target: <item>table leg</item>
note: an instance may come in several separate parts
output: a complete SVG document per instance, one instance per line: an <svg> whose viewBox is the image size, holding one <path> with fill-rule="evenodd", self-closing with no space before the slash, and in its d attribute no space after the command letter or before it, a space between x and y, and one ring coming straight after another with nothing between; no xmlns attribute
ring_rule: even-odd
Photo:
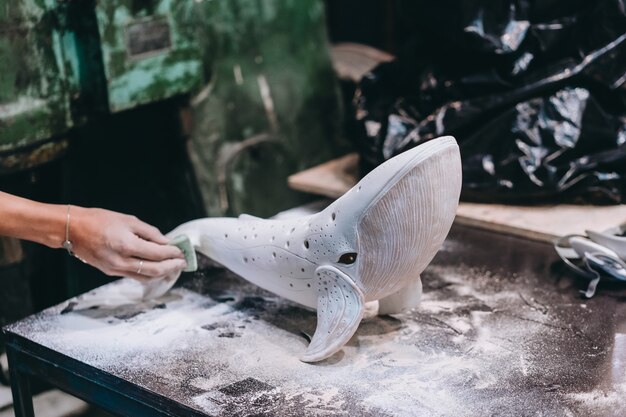
<svg viewBox="0 0 626 417"><path fill-rule="evenodd" d="M29 377L23 373L19 372L16 360L15 353L11 347L7 345L7 353L9 365L12 393L14 404L15 417L34 417L33 403Z"/></svg>

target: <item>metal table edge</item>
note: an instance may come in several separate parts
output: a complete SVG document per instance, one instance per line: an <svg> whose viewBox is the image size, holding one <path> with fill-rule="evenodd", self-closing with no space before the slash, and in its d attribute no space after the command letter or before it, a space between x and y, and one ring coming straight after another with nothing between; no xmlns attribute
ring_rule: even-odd
<svg viewBox="0 0 626 417"><path fill-rule="evenodd" d="M34 377L49 383L65 392L98 407L118 415L123 410L87 394L90 388L99 389L110 393L127 402L133 402L146 411L151 411L151 416L176 417L184 416L197 417L206 417L208 415L148 389L132 383L110 373L72 358L64 354L53 350L37 343L11 331L8 325L1 329L7 351L13 353L13 357L18 359L15 365L9 358L9 367L17 365L17 371L30 377ZM69 382L61 382L51 376L50 371L54 374L64 374L78 382L84 383L85 389L74 388ZM25 356L34 366L30 367L20 358ZM120 414L124 415L135 416L132 414Z"/></svg>

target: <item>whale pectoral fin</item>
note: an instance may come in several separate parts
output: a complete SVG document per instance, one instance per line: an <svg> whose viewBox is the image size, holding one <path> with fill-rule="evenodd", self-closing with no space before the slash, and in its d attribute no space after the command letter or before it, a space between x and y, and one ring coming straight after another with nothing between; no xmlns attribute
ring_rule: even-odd
<svg viewBox="0 0 626 417"><path fill-rule="evenodd" d="M420 301L422 293L422 284L421 279L419 276L418 278L396 292L379 300L379 305L378 314L380 315L397 314L416 307Z"/></svg>
<svg viewBox="0 0 626 417"><path fill-rule="evenodd" d="M317 327L307 351L300 359L304 362L316 362L327 358L342 348L354 334L362 318L364 309L364 297L361 291L355 284L350 277L332 266L322 266L316 269L316 283L318 296L317 315Z"/></svg>

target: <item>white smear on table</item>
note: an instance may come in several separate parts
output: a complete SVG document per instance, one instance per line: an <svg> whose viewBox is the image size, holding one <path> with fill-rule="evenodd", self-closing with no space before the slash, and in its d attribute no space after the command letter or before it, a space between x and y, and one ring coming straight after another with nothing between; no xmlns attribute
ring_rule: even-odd
<svg viewBox="0 0 626 417"><path fill-rule="evenodd" d="M563 411L568 409L561 401L611 407L626 399L623 383L618 392L590 391L562 397L555 394L525 403L513 394L540 380L549 380L558 376L559 368L542 368L535 365L540 355L555 354L536 350L531 343L569 335L568 331L543 325L557 320L554 312L541 313L526 305L517 292L488 287L500 278L487 270L484 280L472 283L465 281L463 268L429 267L430 272L438 274L445 283L442 290L425 291L421 306L410 313L363 322L356 334L340 353L317 365L302 363L298 359L308 344L302 336L265 320L251 317L250 313L181 288L172 290L164 308L149 309L135 317L124 319L97 317L97 312L73 313L55 316L51 326L51 310L45 320L33 322L29 337L62 353L120 376L151 386L152 380L144 375L158 376L158 386L187 387L196 391L182 392L177 400L210 414L230 414L233 400L219 389L247 378L253 378L273 388L246 396L247 405L268 397L274 405L296 403L302 408L295 415L348 415L345 411L357 406L363 412L374 415L454 416L479 415L497 403L501 410L517 410L519 415L548 407ZM266 296L278 310L292 305L277 297ZM521 319L508 315L511 310L524 315ZM220 332L227 333L233 337L217 337ZM583 309L573 304L570 309Z"/></svg>

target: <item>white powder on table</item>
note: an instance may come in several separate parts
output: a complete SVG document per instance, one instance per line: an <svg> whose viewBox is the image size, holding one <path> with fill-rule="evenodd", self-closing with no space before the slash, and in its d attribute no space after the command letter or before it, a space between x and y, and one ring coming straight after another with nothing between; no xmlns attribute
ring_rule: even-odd
<svg viewBox="0 0 626 417"><path fill-rule="evenodd" d="M243 412L288 415L412 415L418 416L509 415L538 414L559 416L591 411L598 405L625 412L623 385L603 396L585 386L576 387L577 362L561 344L572 338L581 339L580 359L595 352L594 363L605 364L606 360L584 333L559 324L563 314L589 314L589 309L569 300L558 308L544 309L530 302L531 296L495 274L472 271L473 280L467 280L468 272L462 268L431 266L424 278L426 287L421 307L408 314L364 320L354 338L335 356L317 365L306 364L297 360L308 344L298 331L312 333L315 321L314 313L295 308L289 302L265 293L262 308L239 308L243 294L232 291L234 301L221 302L182 288L175 289L161 301L113 313L124 315L119 319L106 312L92 311L59 315L59 309L51 309L21 328L29 338L55 350L209 413L237 415Z"/></svg>

